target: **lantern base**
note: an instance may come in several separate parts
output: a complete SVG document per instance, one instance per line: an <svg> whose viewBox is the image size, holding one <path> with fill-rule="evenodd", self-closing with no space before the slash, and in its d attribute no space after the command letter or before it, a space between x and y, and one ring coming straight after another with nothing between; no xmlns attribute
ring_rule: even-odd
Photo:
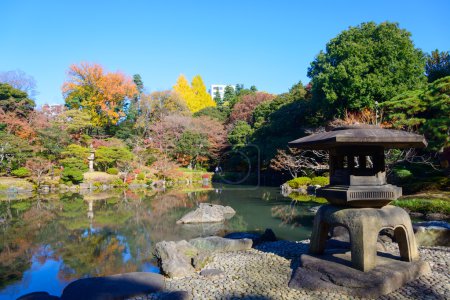
<svg viewBox="0 0 450 300"><path fill-rule="evenodd" d="M405 262L390 258L388 253L382 253L377 258L377 266L369 272L362 272L351 267L351 256L349 252L345 253L336 253L330 252L326 254L319 256L304 254L300 257L300 266L295 270L288 286L295 289L307 289L317 291L324 291L364 298L376 298L389 293L401 287L407 283L431 272L429 264L423 261Z"/></svg>
<svg viewBox="0 0 450 300"><path fill-rule="evenodd" d="M326 198L329 203L336 205L343 205L351 207L358 207L379 208L388 204L402 195L402 188L389 184L374 186L370 185L332 185L326 186L317 190L316 196Z"/></svg>

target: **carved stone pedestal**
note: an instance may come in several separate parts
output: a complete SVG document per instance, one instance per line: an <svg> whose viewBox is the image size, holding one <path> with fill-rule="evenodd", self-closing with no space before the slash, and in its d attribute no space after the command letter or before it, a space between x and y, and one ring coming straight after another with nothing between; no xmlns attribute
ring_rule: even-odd
<svg viewBox="0 0 450 300"><path fill-rule="evenodd" d="M377 245L377 238L381 229L388 228L393 229L395 237L399 245L401 259L410 262L417 260L419 258L414 234L410 218L407 212L398 207L388 205L381 208L351 208L343 206L327 205L323 205L319 209L315 217L311 239L310 250L310 254L323 254L329 230L333 227L338 225L346 227L349 232L351 247L351 256L352 266L356 269L366 272L376 267Z"/></svg>
<svg viewBox="0 0 450 300"><path fill-rule="evenodd" d="M289 288L300 289L306 289L318 291L325 291L358 297L374 299L387 294L401 287L407 283L431 271L428 263L423 261L406 262L396 259L392 255L385 253L381 253L376 258L376 267L366 273L353 268L349 252L345 253L329 253L317 256L304 254L300 258L300 266L295 271L289 283Z"/></svg>

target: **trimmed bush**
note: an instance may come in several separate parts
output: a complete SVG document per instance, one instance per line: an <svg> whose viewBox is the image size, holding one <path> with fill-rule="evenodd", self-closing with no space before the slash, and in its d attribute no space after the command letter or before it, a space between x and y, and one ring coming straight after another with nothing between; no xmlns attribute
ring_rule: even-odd
<svg viewBox="0 0 450 300"><path fill-rule="evenodd" d="M298 177L288 181L287 184L293 189L298 189L298 188L306 186L311 184L311 178L307 177Z"/></svg>
<svg viewBox="0 0 450 300"><path fill-rule="evenodd" d="M77 184L83 182L84 177L83 175L83 171L79 170L81 169L66 167L61 174L61 177L62 181L66 183L71 182L69 183Z"/></svg>
<svg viewBox="0 0 450 300"><path fill-rule="evenodd" d="M311 179L311 185L316 185L325 186L329 184L329 179L328 177L318 176Z"/></svg>
<svg viewBox="0 0 450 300"><path fill-rule="evenodd" d="M117 168L108 168L106 171L107 174L114 175L118 175L119 171Z"/></svg>
<svg viewBox="0 0 450 300"><path fill-rule="evenodd" d="M325 198L319 197L317 197L313 195L307 195L298 193L296 192L292 192L294 193L290 193L288 197L295 201L302 202L313 202L321 204L327 203L328 202Z"/></svg>
<svg viewBox="0 0 450 300"><path fill-rule="evenodd" d="M122 179L118 178L117 178L110 183L115 187L126 187L127 185L128 184L124 183Z"/></svg>
<svg viewBox="0 0 450 300"><path fill-rule="evenodd" d="M31 173L28 169L24 167L21 167L17 169L12 171L11 174L16 177L22 178L27 177L31 175Z"/></svg>

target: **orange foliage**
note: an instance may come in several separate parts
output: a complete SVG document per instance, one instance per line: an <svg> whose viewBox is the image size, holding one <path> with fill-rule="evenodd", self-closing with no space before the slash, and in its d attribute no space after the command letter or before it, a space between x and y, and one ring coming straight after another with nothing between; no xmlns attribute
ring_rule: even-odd
<svg viewBox="0 0 450 300"><path fill-rule="evenodd" d="M90 114L94 125L116 124L121 118L125 116L124 110L125 98L131 98L137 94L137 89L131 77L127 76L120 72L110 73L106 73L101 65L97 64L82 63L79 65L71 65L68 72L69 78L63 85L62 89L66 102L73 104L73 99L81 100L78 107L71 108L81 108L87 110Z"/></svg>

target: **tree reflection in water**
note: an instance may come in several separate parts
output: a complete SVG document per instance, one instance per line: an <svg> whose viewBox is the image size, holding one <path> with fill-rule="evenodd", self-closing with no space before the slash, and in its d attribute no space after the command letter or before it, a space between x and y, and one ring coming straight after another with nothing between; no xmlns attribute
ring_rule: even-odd
<svg viewBox="0 0 450 300"><path fill-rule="evenodd" d="M274 228L277 234L298 237L299 229L291 232L279 227L288 224L299 226L308 226L308 216L298 215L291 209L290 201L280 195L276 189L262 188L252 191L231 190L188 192L169 191L164 193L150 190L88 193L84 195L77 193L53 194L21 200L0 200L0 296L6 294L11 297L16 297L31 284L29 274L40 274L39 283L59 282L58 288L62 289L68 282L82 277L107 275L135 271L157 271L152 253L155 243L164 240L175 240L188 239L208 235L223 235L230 232L251 230L263 232L266 227ZM229 205L236 209L237 213L232 219L223 223L192 225L177 225L175 221L202 202ZM38 269L51 266L52 271L44 274ZM54 290L57 295L62 290Z"/></svg>

